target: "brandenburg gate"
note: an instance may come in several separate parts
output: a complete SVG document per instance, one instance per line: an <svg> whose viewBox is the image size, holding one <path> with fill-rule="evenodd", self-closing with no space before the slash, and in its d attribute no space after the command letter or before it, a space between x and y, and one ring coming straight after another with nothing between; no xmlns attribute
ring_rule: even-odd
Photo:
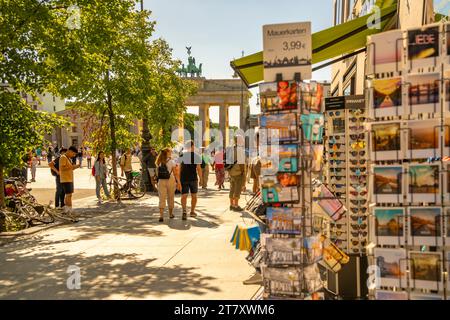
<svg viewBox="0 0 450 320"><path fill-rule="evenodd" d="M184 66L177 72L182 76L194 81L198 83L198 89L197 94L188 98L186 102L186 106L193 107L198 107L199 113L199 119L202 123L202 132L204 137L203 146L209 145L210 129L210 121L209 108L215 106L219 106L219 128L222 134L224 147L229 146L229 108L232 106L239 106L240 113L239 124L239 128L245 131L247 128L249 113L249 103L250 93L243 82L239 79L207 79L202 76L202 64L197 67L195 63L195 59L191 55L191 48L187 46L189 58L188 59L189 63L187 67ZM179 129L183 129L183 122L182 120ZM183 134L181 134L179 140L183 140Z"/></svg>

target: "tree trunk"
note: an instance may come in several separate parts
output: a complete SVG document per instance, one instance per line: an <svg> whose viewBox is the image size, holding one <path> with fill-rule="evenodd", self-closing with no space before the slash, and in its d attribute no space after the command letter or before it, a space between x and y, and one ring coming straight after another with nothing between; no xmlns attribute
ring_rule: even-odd
<svg viewBox="0 0 450 320"><path fill-rule="evenodd" d="M0 208L4 208L6 204L5 202L4 185L4 169L3 165L0 164Z"/></svg>
<svg viewBox="0 0 450 320"><path fill-rule="evenodd" d="M110 93L108 91L108 110L109 118L110 133L112 152L112 166L113 174L116 178L118 176L117 171L117 161L116 154L117 144L116 140L115 123L115 116L114 111L112 105L112 101ZM119 192L119 187L117 181L114 181L114 193L117 195L120 191Z"/></svg>

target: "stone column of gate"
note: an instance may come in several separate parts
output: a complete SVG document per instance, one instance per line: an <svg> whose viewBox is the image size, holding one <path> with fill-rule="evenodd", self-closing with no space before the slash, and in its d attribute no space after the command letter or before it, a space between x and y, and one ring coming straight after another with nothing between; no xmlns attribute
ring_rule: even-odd
<svg viewBox="0 0 450 320"><path fill-rule="evenodd" d="M227 147L228 143L228 138L229 120L229 116L228 112L229 108L229 104L225 104L219 107L219 127L222 134L223 143L223 147L224 149Z"/></svg>
<svg viewBox="0 0 450 320"><path fill-rule="evenodd" d="M202 123L202 136L203 134L202 141L202 146L205 147L210 144L210 135L209 128L210 130L209 111L209 105L207 104L203 104L199 106L199 116L200 120Z"/></svg>

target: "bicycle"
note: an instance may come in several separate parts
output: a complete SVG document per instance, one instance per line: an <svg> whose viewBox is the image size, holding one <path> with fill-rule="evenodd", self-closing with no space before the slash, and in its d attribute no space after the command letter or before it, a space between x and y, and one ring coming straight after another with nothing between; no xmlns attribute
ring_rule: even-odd
<svg viewBox="0 0 450 320"><path fill-rule="evenodd" d="M29 227L29 223L27 218L17 213L12 212L5 209L0 209L0 232L8 232L19 231L25 229Z"/></svg>
<svg viewBox="0 0 450 320"><path fill-rule="evenodd" d="M48 224L54 222L55 220L53 216L49 214L45 207L35 202L31 201L25 197L17 197L13 196L13 197L8 198L9 205L13 212L26 219L29 225L32 226L36 224L35 222L39 222L41 223Z"/></svg>
<svg viewBox="0 0 450 320"><path fill-rule="evenodd" d="M126 178L114 176L112 173L112 168L109 168L109 180L107 184L109 192L113 197L116 201L125 200L129 200L142 198L145 194L145 188L144 184L142 180L142 176L140 172L134 171L132 173L132 178L130 185L129 187ZM119 190L119 194L115 194L114 184L117 184Z"/></svg>

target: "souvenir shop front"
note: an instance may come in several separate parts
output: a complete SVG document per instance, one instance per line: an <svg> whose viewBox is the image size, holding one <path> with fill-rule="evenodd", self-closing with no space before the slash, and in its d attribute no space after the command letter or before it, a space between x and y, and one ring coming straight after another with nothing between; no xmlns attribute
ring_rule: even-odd
<svg viewBox="0 0 450 320"><path fill-rule="evenodd" d="M440 23L417 29L394 30L367 37L366 91L363 96L329 97L327 85L309 80L308 71L299 66L292 73L265 63L264 82L259 84L261 106L260 125L261 190L248 201L245 213L258 224L251 227L237 226L232 241L235 247L249 251L248 260L262 276L263 286L261 299L304 299L309 300L332 299L420 300L427 299L445 300L449 298L450 221L450 24ZM307 39L300 39L307 49L299 54L308 61ZM272 44L264 44L265 51Z"/></svg>

